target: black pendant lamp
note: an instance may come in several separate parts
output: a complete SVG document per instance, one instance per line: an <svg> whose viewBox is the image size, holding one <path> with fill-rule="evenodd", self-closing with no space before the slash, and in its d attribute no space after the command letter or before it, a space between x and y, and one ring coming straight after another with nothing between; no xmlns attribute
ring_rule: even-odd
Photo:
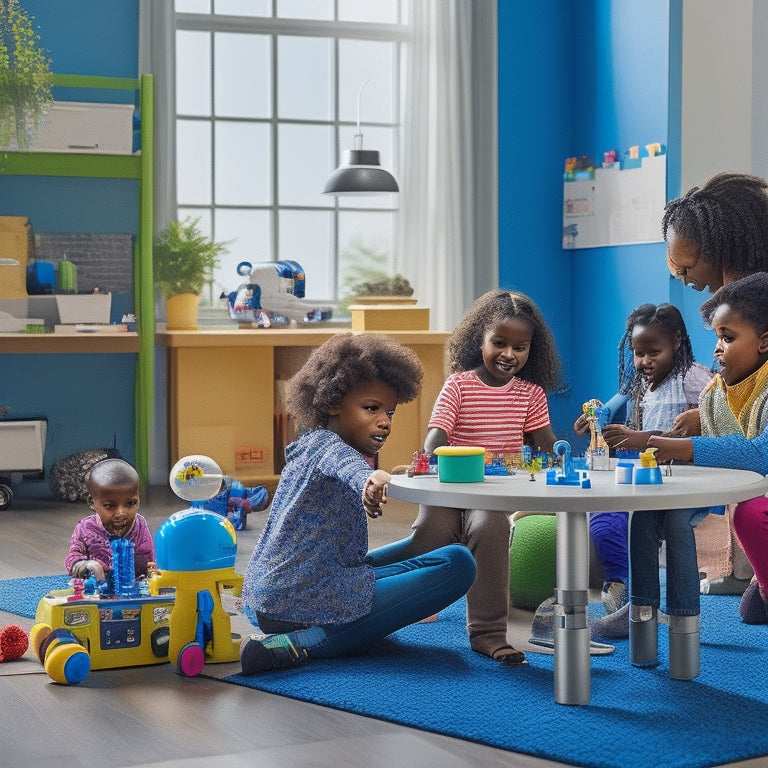
<svg viewBox="0 0 768 768"><path fill-rule="evenodd" d="M363 149L363 137L360 126L360 103L363 90L370 81L366 81L361 88L358 96L357 113L357 131L355 135L355 149L344 150L342 163L327 180L323 193L335 195L367 195L400 192L397 182L391 173L381 167L379 151Z"/></svg>

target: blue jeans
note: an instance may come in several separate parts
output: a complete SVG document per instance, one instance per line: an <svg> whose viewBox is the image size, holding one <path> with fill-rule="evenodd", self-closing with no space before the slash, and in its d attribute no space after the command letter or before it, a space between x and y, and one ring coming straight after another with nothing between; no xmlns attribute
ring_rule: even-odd
<svg viewBox="0 0 768 768"><path fill-rule="evenodd" d="M368 649L392 632L419 621L442 610L465 594L474 582L476 567L474 558L468 549L461 545L452 544L416 557L407 557L409 538L372 551L366 556L366 562L374 568L376 582L372 607L368 614L347 624L315 625L304 628L292 622L273 620L258 615L259 627L265 633L289 633L293 642L305 648L311 658L334 658L353 654Z"/></svg>
<svg viewBox="0 0 768 768"><path fill-rule="evenodd" d="M632 604L660 607L659 551L662 540L666 541L666 613L672 615L691 616L700 614L700 586L695 539L693 528L710 512L709 508L652 511L636 511L631 515L629 544L630 556L630 594Z"/></svg>
<svg viewBox="0 0 768 768"><path fill-rule="evenodd" d="M629 577L628 524L628 512L594 512L589 514L589 532L599 559L603 569L604 582L620 582L627 584Z"/></svg>

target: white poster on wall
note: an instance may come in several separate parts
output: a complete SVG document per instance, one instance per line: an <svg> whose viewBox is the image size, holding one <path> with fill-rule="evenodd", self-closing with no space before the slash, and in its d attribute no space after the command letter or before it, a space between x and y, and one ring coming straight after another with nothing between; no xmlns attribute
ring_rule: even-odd
<svg viewBox="0 0 768 768"><path fill-rule="evenodd" d="M662 242L661 223L666 201L666 154L642 158L640 167L624 169L616 167L595 169L593 179L564 181L563 226L563 248L583 248L658 242Z"/></svg>

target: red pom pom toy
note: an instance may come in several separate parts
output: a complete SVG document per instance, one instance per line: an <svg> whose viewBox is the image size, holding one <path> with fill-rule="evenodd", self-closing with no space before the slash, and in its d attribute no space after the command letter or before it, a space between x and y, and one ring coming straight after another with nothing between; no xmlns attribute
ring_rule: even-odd
<svg viewBox="0 0 768 768"><path fill-rule="evenodd" d="M29 642L27 633L23 629L17 625L9 625L0 630L0 662L20 659L28 649Z"/></svg>

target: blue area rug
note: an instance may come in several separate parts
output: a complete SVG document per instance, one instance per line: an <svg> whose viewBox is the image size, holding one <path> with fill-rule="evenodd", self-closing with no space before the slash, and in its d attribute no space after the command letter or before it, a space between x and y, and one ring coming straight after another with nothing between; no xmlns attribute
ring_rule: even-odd
<svg viewBox="0 0 768 768"><path fill-rule="evenodd" d="M30 577L4 580L0 580L0 610L28 618L34 619L39 600L52 590L67 588L71 576L59 575Z"/></svg>
<svg viewBox="0 0 768 768"><path fill-rule="evenodd" d="M442 612L437 623L414 625L400 630L369 655L336 660L315 660L305 667L248 677L236 674L223 678L227 682L433 732L574 765L601 768L698 768L768 755L768 626L745 626L738 617L738 596L702 595L701 675L691 682L669 680L667 626L659 626L660 667L653 669L634 669L628 661L628 640L617 640L614 654L592 657L592 693L590 705L582 707L562 706L553 701L553 657L528 653L529 666L507 669L469 650L464 623L464 600Z"/></svg>

